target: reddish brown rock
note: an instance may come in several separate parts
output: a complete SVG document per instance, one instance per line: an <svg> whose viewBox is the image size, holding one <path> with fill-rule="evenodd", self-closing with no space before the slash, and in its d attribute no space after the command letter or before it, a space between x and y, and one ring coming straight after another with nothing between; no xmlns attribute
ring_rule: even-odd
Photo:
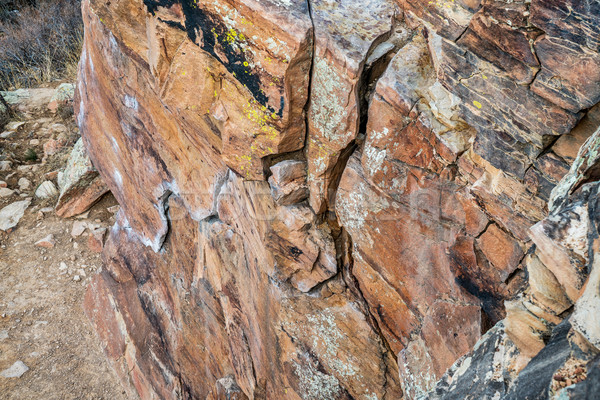
<svg viewBox="0 0 600 400"><path fill-rule="evenodd" d="M58 175L58 183L60 191L59 198L55 207L57 215L66 218L81 214L87 210L105 194L109 191L103 180L98 176L98 172L93 166L83 147L83 143L80 139L74 147L72 151L64 171L61 171Z"/></svg>
<svg viewBox="0 0 600 400"><path fill-rule="evenodd" d="M103 254L104 268L88 288L85 307L128 393L146 398L335 399L396 399L423 396L450 367L446 388L458 398L502 398L488 388L512 383L526 364L540 365L536 358L581 295L594 249L587 240L595 233L597 138L591 139L576 159L577 145L592 134L593 111L571 132L594 100L596 79L583 82L573 71L594 73L594 10L568 3L573 10L570 27L559 17L564 7L553 1L456 0L451 2L414 0L329 1L243 0L185 2L180 0L114 1L85 0L82 5L86 31L74 106L89 159L84 165L81 189L71 197L89 205L97 194L92 163L121 206L103 246L103 232L94 229L88 243ZM573 321L573 336L596 343L597 330L584 319L596 308L594 279ZM488 362L484 374L472 374L468 363ZM565 71L577 54L588 64ZM547 82L550 72L561 76L562 88ZM557 45L567 46L564 65L557 55ZM480 335L505 316L489 335Z"/></svg>
<svg viewBox="0 0 600 400"><path fill-rule="evenodd" d="M52 248L55 246L56 242L53 235L51 234L37 241L35 244L38 247L48 248Z"/></svg>
<svg viewBox="0 0 600 400"><path fill-rule="evenodd" d="M539 69L540 65L538 60L532 49L531 42L543 32L531 27L528 22L529 7L524 1L520 1L508 3L504 1L483 1L484 5L472 18L468 28L456 43L468 49L480 57L490 62L503 71L510 77L518 83L530 83Z"/></svg>
<svg viewBox="0 0 600 400"><path fill-rule="evenodd" d="M530 189L535 191L535 187L529 187L523 182L496 168L483 158L470 149L458 161L459 168L463 174L461 178L470 184L470 191L476 198L488 215L513 236L523 242L529 241L528 228L545 216L546 203L540 198L530 194Z"/></svg>
<svg viewBox="0 0 600 400"><path fill-rule="evenodd" d="M287 160L276 164L270 168L273 175L268 180L271 188L271 192L275 201L280 205L288 205L301 202L308 197L308 188L306 184L306 163L301 161Z"/></svg>
<svg viewBox="0 0 600 400"><path fill-rule="evenodd" d="M331 207L335 193L335 186L342 171L336 165L343 164L348 158L353 148L354 141L359 131L361 114L365 114L360 97L361 85L367 85L365 73L368 57L375 53L377 45L386 40L393 32L397 10L393 1L387 0L371 0L360 3L349 0L338 2L327 0L312 1L312 15L315 33L315 46L311 85L311 100L308 113L308 136L306 150L308 161L308 182L310 190L310 204L315 212L320 213ZM394 48L395 44L390 42L390 48L382 54L375 54L376 59L383 57Z"/></svg>
<svg viewBox="0 0 600 400"><path fill-rule="evenodd" d="M543 30L546 34L535 43L534 48L542 67L531 87L532 91L560 106L573 112L577 112L583 109L589 108L600 101L600 54L598 54L600 27L600 6L595 2L586 3L575 0L558 1L552 0L543 0L532 3L530 10L530 19L532 24Z"/></svg>
<svg viewBox="0 0 600 400"><path fill-rule="evenodd" d="M411 182L414 187L397 200L386 197L367 181L357 157L353 156L350 160L341 182L336 203L336 212L353 239L354 274L364 295L388 342L394 351L398 353L406 348L403 377L405 388L411 388L411 396L428 388L458 356L466 351L479 338L479 328L467 333L458 326L480 326L480 317L478 300L464 292L456 282L446 254L448 244L458 232L445 227L439 222L444 214L438 207L440 199L453 192L450 184L442 185L432 177L421 186L415 181ZM456 313L460 315L456 320L446 321L443 329L436 323L422 324L421 319L434 318L432 304L442 298L449 299ZM437 341L455 344L444 352L431 352L431 346ZM417 370L429 370L428 380L423 378Z"/></svg>
<svg viewBox="0 0 600 400"><path fill-rule="evenodd" d="M474 197L471 195L460 191L457 195L465 213L465 231L469 236L476 237L485 230L489 222L488 218L481 208L477 204Z"/></svg>
<svg viewBox="0 0 600 400"><path fill-rule="evenodd" d="M518 265L523 257L523 251L517 242L509 235L500 229L495 224L491 224L487 229L477 240L478 247L495 268L499 271L502 281L505 281Z"/></svg>
<svg viewBox="0 0 600 400"><path fill-rule="evenodd" d="M264 177L261 159L267 155L299 150L304 146L305 124L304 106L308 98L309 71L312 52L312 30L307 4L301 2L283 3L278 1L260 2L244 0L229 4L216 1L201 2L191 6L180 6L181 2L149 1L147 8L154 15L144 23L152 33L148 41L151 69L160 80L162 88L161 97L172 110L190 122L202 126L206 136L217 145L227 165L248 179L260 179ZM203 65L199 68L190 68L191 65Z"/></svg>
<svg viewBox="0 0 600 400"><path fill-rule="evenodd" d="M64 140L51 139L46 142L45 142L43 147L44 153L44 158L46 158L55 154L59 152L65 145L66 144Z"/></svg>
<svg viewBox="0 0 600 400"><path fill-rule="evenodd" d="M97 253L101 253L104 245L104 239L106 232L106 228L97 228L91 230L87 242L88 248L92 251Z"/></svg>
<svg viewBox="0 0 600 400"><path fill-rule="evenodd" d="M199 187L214 188L222 175L225 167L219 155L219 150L211 145L211 135L201 135L201 126L182 124L186 128L180 128L173 112L164 107L158 96L145 96L144 93L154 93L154 80L144 59L147 48L142 46L141 56L131 56L133 50L141 46L133 41L134 30L145 24L145 6L122 3L102 3L95 14L89 2L83 2L83 9L86 26L86 42L80 65L80 76L75 104L81 130L87 132L101 132L105 134L83 135L83 139L94 166L103 172L102 178L125 211L130 226L155 250L159 249L167 231L164 203L170 193L180 193L191 211L198 219L212 214L213 195L211 191L192 189ZM120 37L115 37L105 24L119 24ZM111 76L125 76L123 81L117 83ZM168 165L183 164L183 169L178 167L171 171ZM88 106L95 108L96 112L89 113ZM144 175L135 171L148 171Z"/></svg>
<svg viewBox="0 0 600 400"><path fill-rule="evenodd" d="M64 218L68 218L82 213L86 211L98 201L102 196L108 192L108 189L102 179L96 175L97 176L90 181L80 181L77 188L73 188L60 197L56 207L56 214Z"/></svg>
<svg viewBox="0 0 600 400"><path fill-rule="evenodd" d="M381 399L386 391L393 398L400 396L393 359L361 310L353 306L347 291L327 297L299 295L281 283L278 288L270 285L266 274L272 272L263 243L270 224L267 220L240 214L250 203L245 202L268 191L264 183L257 185L231 175L219 197L219 220L209 220L198 223L190 219L180 199L173 198L168 202L173 234L168 236L163 254L156 253L129 235L127 226L117 225L112 231L104 252L107 271L91 285L88 296L87 308L103 339L112 342L107 354L123 369L133 369L134 374L122 374L123 379L130 380L141 395L160 393L168 397L182 392L204 398L223 377L232 374L243 393L256 397L277 398L296 396L313 399L336 394L334 398L368 398L371 394ZM143 336L158 334L157 340L145 341L136 333L139 326L149 328ZM138 286L141 296L122 297L119 291ZM113 309L106 298L128 303ZM348 328L360 333L351 341L346 340ZM274 204L264 206L256 216L265 215ZM175 286L169 285L172 275L179 283ZM147 308L150 303L158 307L153 311ZM131 324L135 320L136 330L129 331ZM206 365L200 372L193 365ZM126 348L118 346L119 342L128 344ZM99 316L111 313L105 320ZM116 323L125 318L125 325ZM178 284L187 289L180 292ZM121 251L113 252L117 245ZM119 224L124 222L121 214Z"/></svg>

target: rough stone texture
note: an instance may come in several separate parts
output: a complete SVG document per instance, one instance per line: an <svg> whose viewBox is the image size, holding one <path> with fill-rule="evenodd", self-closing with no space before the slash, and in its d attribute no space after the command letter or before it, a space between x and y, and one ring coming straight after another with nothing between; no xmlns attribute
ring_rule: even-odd
<svg viewBox="0 0 600 400"><path fill-rule="evenodd" d="M306 183L306 163L301 161L289 160L285 160L271 167L272 176L268 180L271 188L271 192L274 199L279 205L289 205L302 202L308 197L308 187Z"/></svg>
<svg viewBox="0 0 600 400"><path fill-rule="evenodd" d="M3 129L10 119L10 113L8 108L0 101L0 129Z"/></svg>
<svg viewBox="0 0 600 400"><path fill-rule="evenodd" d="M61 171L58 176L58 183L60 194L57 203L55 207L57 215L66 218L83 213L87 210L108 191L108 189L93 166L85 151L82 140L80 138L74 146L64 171Z"/></svg>
<svg viewBox="0 0 600 400"><path fill-rule="evenodd" d="M25 213L25 211L29 206L31 202L31 198L25 200L12 203L6 206L0 210L0 230L6 231L16 226Z"/></svg>
<svg viewBox="0 0 600 400"><path fill-rule="evenodd" d="M598 182L580 183L579 178L590 174L590 169L594 167L599 147L600 128L588 140L581 149L570 171L553 191L549 215L531 229L533 245L524 263L528 272L528 286L518 297L506 304L507 317L495 327L513 344L514 351L510 354L505 353L503 345L495 334L483 336L472 353L457 363L428 395L428 399L477 398L479 396L503 400L528 398L543 399L587 399L595 396L591 391L597 370L597 356L600 351L600 327L595 316L598 311L598 271L596 254L598 250ZM480 354L483 347L485 354L493 355L494 363L500 363L493 374L485 373L491 362ZM483 378L476 387L471 386L473 374ZM499 382L494 376L503 376Z"/></svg>
<svg viewBox="0 0 600 400"><path fill-rule="evenodd" d="M18 360L12 365L8 368L0 372L0 376L3 378L20 378L23 374L29 370L29 367L24 363L20 360Z"/></svg>
<svg viewBox="0 0 600 400"><path fill-rule="evenodd" d="M530 8L530 22L544 31L545 35L535 42L534 47L537 56L542 66L532 85L532 91L568 110L575 112L591 107L600 101L600 55L598 51L600 44L600 3L594 0L588 1L568 0L564 1L548 0L533 1Z"/></svg>
<svg viewBox="0 0 600 400"><path fill-rule="evenodd" d="M583 369L596 355L600 329L589 316L598 311L598 269L593 262L597 244L598 130L598 2L471 0L265 1L83 0L85 39L74 103L84 145L90 157L80 175L92 174L91 162L120 204L117 224L108 232L90 235L90 245L102 251L105 267L89 287L84 306L127 390L144 398L285 399L511 398L524 389L533 395L586 392ZM589 364L589 377L597 373L597 364ZM76 195L90 202L95 195Z"/></svg>
<svg viewBox="0 0 600 400"><path fill-rule="evenodd" d="M36 188L35 192L35 196L41 199L45 199L54 197L59 195L59 192L54 184L50 181L47 180L43 182Z"/></svg>
<svg viewBox="0 0 600 400"><path fill-rule="evenodd" d="M56 112L60 106L64 106L73 100L75 88L73 84L69 83L63 83L57 87L48 104L48 109L51 111Z"/></svg>
<svg viewBox="0 0 600 400"><path fill-rule="evenodd" d="M317 213L324 212L328 203L332 202L337 182L341 173L340 162L343 164L354 147L353 142L356 138L366 110L362 96L370 77L369 70L377 60L383 58L396 47L396 15L398 11L393 0L369 0L365 2L320 0L311 2L312 16L315 40L312 73L306 154L308 159L308 179L310 190L310 205ZM402 39L402 26L398 36Z"/></svg>

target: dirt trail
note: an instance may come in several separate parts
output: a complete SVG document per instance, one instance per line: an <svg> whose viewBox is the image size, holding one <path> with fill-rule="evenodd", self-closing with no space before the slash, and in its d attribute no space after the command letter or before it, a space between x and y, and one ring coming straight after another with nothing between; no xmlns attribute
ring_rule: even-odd
<svg viewBox="0 0 600 400"><path fill-rule="evenodd" d="M0 160L10 160L13 164L9 170L0 172L0 181L6 182L9 189L18 189L18 180L24 177L31 181L31 187L0 198L0 208L24 198L32 198L31 204L14 230L9 233L0 231L0 373L20 360L30 369L19 378L0 378L0 399L126 399L125 394L116 375L107 362L102 349L82 309L83 296L91 275L101 268L100 256L89 243L90 239L89 228L77 237L72 235L73 225L83 221L93 226L108 227L114 222L114 198L109 195L96 204L85 218L62 219L49 210L39 211L53 204L57 198L40 200L33 193L39 184L48 177L47 173L60 168L64 163L78 135L70 113L49 113L46 106L48 98L42 98L20 107L20 119L26 122L8 137L0 139ZM63 148L43 162L32 160L30 147L40 156L44 154L43 144L50 140L56 140L60 134L67 138ZM36 247L36 242L50 234L54 235L54 248ZM34 166L20 169L22 165Z"/></svg>

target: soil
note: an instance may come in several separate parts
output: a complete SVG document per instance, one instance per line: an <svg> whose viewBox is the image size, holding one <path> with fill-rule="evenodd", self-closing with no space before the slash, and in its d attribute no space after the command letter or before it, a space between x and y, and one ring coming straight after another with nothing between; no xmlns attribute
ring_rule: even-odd
<svg viewBox="0 0 600 400"><path fill-rule="evenodd" d="M69 219L59 218L49 207L56 203L56 198L42 200L35 197L35 188L45 180L56 182L55 172L64 166L72 147L78 136L72 113L68 107L52 114L46 107L49 100L47 91L32 95L32 99L18 105L19 119L25 123L8 138L0 139L0 161L9 159L13 164L9 171L0 171L0 181L5 181L9 189L19 189L18 180L24 176L32 182L30 188L6 197L0 197L0 208L23 198L32 198L32 203L16 227L10 232L0 231L0 372L8 368L20 359L30 369L18 378L0 378L0 399L103 399L118 400L127 398L119 380L106 359L99 341L83 311L82 305L86 287L92 275L101 269L101 259L91 243L89 229L79 236L71 236L73 225L78 220L99 227L110 227L114 222L115 200L109 193L85 215ZM64 144L58 153L44 158L43 144L52 139L60 139ZM54 235L55 244L53 248L38 247L35 243L50 234ZM36 152L37 160L27 156L30 148ZM18 169L25 164L31 167Z"/></svg>

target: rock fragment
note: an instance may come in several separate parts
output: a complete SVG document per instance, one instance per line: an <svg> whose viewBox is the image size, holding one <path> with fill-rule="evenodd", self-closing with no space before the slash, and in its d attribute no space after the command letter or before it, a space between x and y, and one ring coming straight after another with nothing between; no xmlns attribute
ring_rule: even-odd
<svg viewBox="0 0 600 400"><path fill-rule="evenodd" d="M74 85L70 83L61 83L56 90L52 96L48 105L48 109L53 112L55 112L58 110L59 106L67 104L71 100L73 99L74 93Z"/></svg>
<svg viewBox="0 0 600 400"><path fill-rule="evenodd" d="M50 181L45 181L36 189L35 194L37 198L43 199L50 198L54 197L58 195L58 190L57 190L55 185Z"/></svg>
<svg viewBox="0 0 600 400"><path fill-rule="evenodd" d="M102 252L103 247L104 243L104 237L107 230L106 228L96 228L91 231L88 240L88 246L91 251L98 253Z"/></svg>
<svg viewBox="0 0 600 400"><path fill-rule="evenodd" d="M31 199L27 199L22 201L14 202L0 210L0 230L6 231L16 226L20 220L23 216L25 211L31 203Z"/></svg>
<svg viewBox="0 0 600 400"><path fill-rule="evenodd" d="M0 197L7 197L12 196L15 192L15 191L11 189L4 187L6 188L0 188Z"/></svg>
<svg viewBox="0 0 600 400"><path fill-rule="evenodd" d="M301 202L308 197L308 187L306 183L306 162L291 160L286 160L272 166L271 169L272 175L269 179L269 183L271 188L271 192L276 203L280 205L289 205Z"/></svg>
<svg viewBox="0 0 600 400"><path fill-rule="evenodd" d="M23 192L29 190L31 187L31 182L29 179L22 177L24 178L20 178L18 182L19 190Z"/></svg>
<svg viewBox="0 0 600 400"><path fill-rule="evenodd" d="M29 366L28 368L22 361L18 360L10 367L0 372L0 376L4 378L19 378L29 370Z"/></svg>
<svg viewBox="0 0 600 400"><path fill-rule="evenodd" d="M64 171L58 174L58 183L60 190L60 195L55 208L57 215L66 218L80 214L84 212L88 209L106 193L108 189L92 164L85 150L82 139L78 139L72 151Z"/></svg>
<svg viewBox="0 0 600 400"><path fill-rule="evenodd" d="M55 246L56 242L53 234L50 234L45 237L37 241L35 244L38 247L48 248L52 248Z"/></svg>
<svg viewBox="0 0 600 400"><path fill-rule="evenodd" d="M71 232L71 236L75 238L80 236L84 232L87 227L87 222L85 221L77 220L79 221L74 221L73 226Z"/></svg>

